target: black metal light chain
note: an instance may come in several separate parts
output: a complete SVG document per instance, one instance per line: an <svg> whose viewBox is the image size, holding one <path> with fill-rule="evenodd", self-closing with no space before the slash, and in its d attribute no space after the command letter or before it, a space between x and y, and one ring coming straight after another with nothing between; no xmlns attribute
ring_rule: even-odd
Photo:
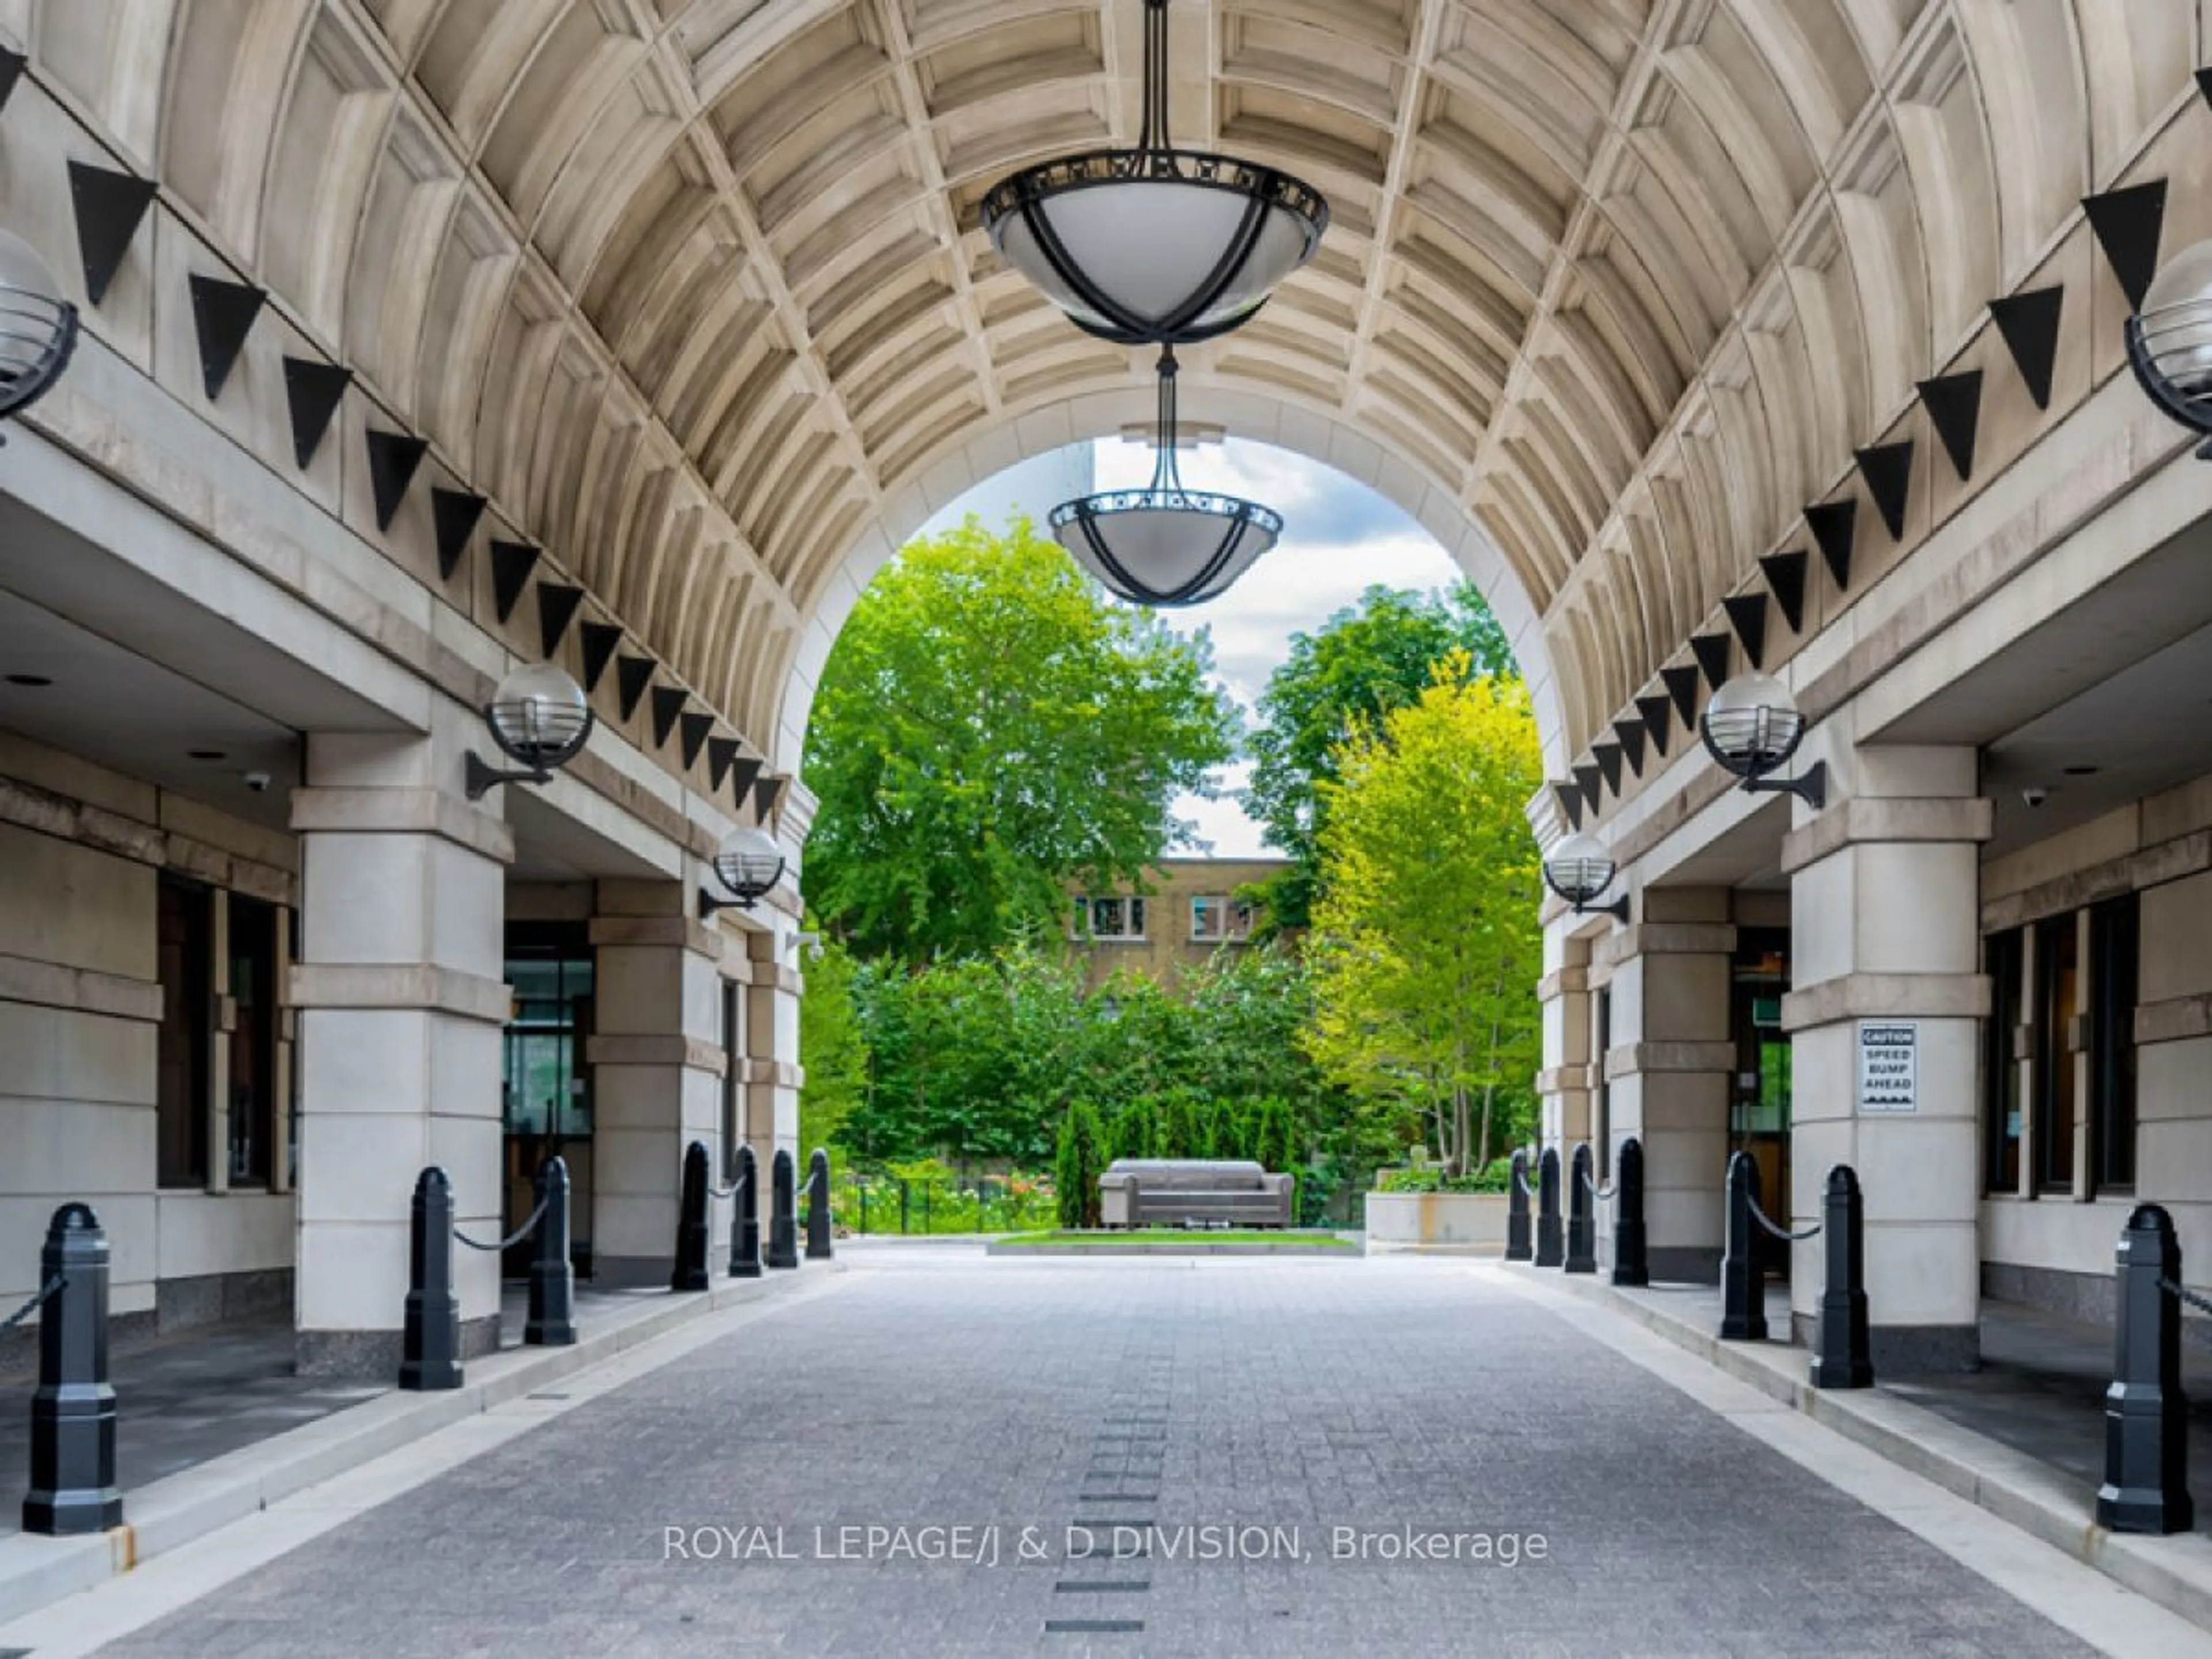
<svg viewBox="0 0 2212 1659"><path fill-rule="evenodd" d="M64 1275L55 1274L19 1309L4 1319L0 1319L0 1331L10 1329L22 1323L48 1299L65 1286L67 1280Z"/></svg>
<svg viewBox="0 0 2212 1659"><path fill-rule="evenodd" d="M1785 1230L1768 1218L1755 1199L1747 1195L1747 1204L1751 1215L1771 1236L1786 1242L1803 1242L1816 1237L1822 1231L1823 1223L1815 1223L1804 1231L1794 1232Z"/></svg>
<svg viewBox="0 0 2212 1659"><path fill-rule="evenodd" d="M456 1225L453 1230L453 1236L456 1241L471 1249L487 1252L502 1252L528 1237L544 1216L550 1202L550 1194L541 1200L528 1218L514 1234L496 1243L486 1243L469 1237Z"/></svg>
<svg viewBox="0 0 2212 1659"><path fill-rule="evenodd" d="M2172 1280L2161 1278L2159 1282L2161 1288L2185 1303L2197 1308L2203 1312L2212 1313L2212 1299Z"/></svg>

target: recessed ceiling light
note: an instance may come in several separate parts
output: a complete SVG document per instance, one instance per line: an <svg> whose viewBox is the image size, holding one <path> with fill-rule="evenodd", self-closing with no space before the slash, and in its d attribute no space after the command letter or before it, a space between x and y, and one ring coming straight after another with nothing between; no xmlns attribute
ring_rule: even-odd
<svg viewBox="0 0 2212 1659"><path fill-rule="evenodd" d="M211 749L196 749L188 751L188 757L195 760L210 762L219 761L228 758L227 751Z"/></svg>
<svg viewBox="0 0 2212 1659"><path fill-rule="evenodd" d="M9 684L27 688L44 688L53 684L51 678L42 675L26 673L11 673L4 677Z"/></svg>
<svg viewBox="0 0 2212 1659"><path fill-rule="evenodd" d="M2063 769L2064 775L2071 776L2087 776L2096 775L2100 769L2100 766L2094 764L2070 765Z"/></svg>

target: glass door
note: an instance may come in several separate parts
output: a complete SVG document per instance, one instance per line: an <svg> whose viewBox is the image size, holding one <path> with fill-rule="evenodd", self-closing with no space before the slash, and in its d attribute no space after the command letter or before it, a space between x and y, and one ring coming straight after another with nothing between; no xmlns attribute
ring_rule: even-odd
<svg viewBox="0 0 2212 1659"><path fill-rule="evenodd" d="M1791 1043L1782 1026L1780 1002L1790 988L1789 933L1784 929L1741 928L1732 975L1732 1029L1738 1054L1730 1115L1730 1149L1750 1152L1759 1169L1760 1206L1780 1224L1789 1224L1791 1071ZM1788 1244L1756 1227L1763 1266L1778 1278L1788 1279L1790 1253Z"/></svg>
<svg viewBox="0 0 2212 1659"><path fill-rule="evenodd" d="M504 1042L503 1090L505 1127L505 1231L518 1228L532 1212L537 1172L546 1159L557 1155L566 1159L571 1179L572 1257L580 1274L590 1272L592 1177L592 1107L590 1070L585 1060L593 1006L593 964L588 943L580 938L529 938L521 924L510 927L506 973L514 998ZM501 1266L508 1276L521 1276L527 1269L530 1247L526 1242L509 1251Z"/></svg>

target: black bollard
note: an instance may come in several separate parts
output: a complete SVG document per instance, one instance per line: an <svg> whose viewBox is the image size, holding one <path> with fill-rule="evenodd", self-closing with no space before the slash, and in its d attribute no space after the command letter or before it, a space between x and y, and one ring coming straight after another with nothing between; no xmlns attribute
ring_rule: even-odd
<svg viewBox="0 0 2212 1659"><path fill-rule="evenodd" d="M757 1164L757 1155L749 1145L738 1148L736 1186L728 1276L742 1278L758 1277L762 1275Z"/></svg>
<svg viewBox="0 0 2212 1659"><path fill-rule="evenodd" d="M1593 1190L1594 1168L1591 1150L1587 1142L1577 1145L1571 1158L1565 1272L1571 1273L1595 1273L1596 1267L1595 1250L1595 1232Z"/></svg>
<svg viewBox="0 0 2212 1659"><path fill-rule="evenodd" d="M766 1264L770 1269L793 1269L800 1266L797 1251L793 1159L787 1150L778 1149L772 1162L770 1223Z"/></svg>
<svg viewBox="0 0 2212 1659"><path fill-rule="evenodd" d="M1644 1152L1638 1139L1633 1136L1625 1139L1619 1149L1615 1177L1613 1285L1644 1287L1649 1284L1647 1238L1644 1212Z"/></svg>
<svg viewBox="0 0 2212 1659"><path fill-rule="evenodd" d="M40 1381L31 1405L30 1487L22 1506L23 1533L62 1537L101 1532L123 1524L123 1502L116 1484L116 1399L108 1378L107 1322L110 1249L104 1232L88 1205L70 1202L54 1212L41 1254L40 1286L63 1280L40 1310Z"/></svg>
<svg viewBox="0 0 2212 1659"><path fill-rule="evenodd" d="M410 1234L410 1288L405 1297L399 1389L414 1391L437 1391L460 1388L463 1379L459 1336L460 1316L453 1275L454 1204L449 1181L443 1169L434 1165L421 1171L413 1195Z"/></svg>
<svg viewBox="0 0 2212 1659"><path fill-rule="evenodd" d="M570 1346L578 1340L574 1321L574 1271L570 1258L570 1178L564 1158L556 1155L541 1165L535 1181L535 1197L544 1207L533 1242L528 1279L528 1311L523 1340L526 1346Z"/></svg>
<svg viewBox="0 0 2212 1659"><path fill-rule="evenodd" d="M826 1151L816 1149L810 1160L805 1256L810 1260L830 1260L833 1258L830 1191L830 1169Z"/></svg>
<svg viewBox="0 0 2212 1659"><path fill-rule="evenodd" d="M1765 1274L1760 1262L1750 1206L1760 1197L1758 1166L1749 1152L1740 1150L1731 1154L1727 1170L1724 1254L1722 1264L1723 1319L1719 1334L1724 1340L1765 1340L1769 1334L1765 1309Z"/></svg>
<svg viewBox="0 0 2212 1659"><path fill-rule="evenodd" d="M1873 1385L1867 1296L1864 1289L1863 1200L1854 1170L1840 1164L1831 1170L1826 1187L1822 1229L1825 1243L1826 1282L1820 1299L1815 1353L1809 1364L1809 1381L1815 1389L1865 1389Z"/></svg>
<svg viewBox="0 0 2212 1659"><path fill-rule="evenodd" d="M2193 1527L2193 1507L2187 1485L2187 1402L2180 1384L2180 1301L2161 1282L2181 1283L2181 1252L2170 1216L2160 1206L2145 1204L2134 1209L2118 1243L2115 1376L2106 1395L2106 1477L2096 1498L2095 1522L2112 1532L2161 1535L2188 1531Z"/></svg>
<svg viewBox="0 0 2212 1659"><path fill-rule="evenodd" d="M1557 1148L1546 1147L1539 1158L1537 1243L1534 1266L1554 1267L1562 1267L1565 1258L1563 1229L1559 1202L1560 1168Z"/></svg>
<svg viewBox="0 0 2212 1659"><path fill-rule="evenodd" d="M708 1155L703 1143L695 1140L686 1148L683 1167L674 1262L670 1280L672 1292L703 1291L711 1286L708 1268L710 1224L708 1212Z"/></svg>
<svg viewBox="0 0 2212 1659"><path fill-rule="evenodd" d="M1509 1199L1506 1261L1526 1262L1533 1259L1532 1238L1528 1184L1528 1155L1525 1148L1515 1148L1509 1161Z"/></svg>

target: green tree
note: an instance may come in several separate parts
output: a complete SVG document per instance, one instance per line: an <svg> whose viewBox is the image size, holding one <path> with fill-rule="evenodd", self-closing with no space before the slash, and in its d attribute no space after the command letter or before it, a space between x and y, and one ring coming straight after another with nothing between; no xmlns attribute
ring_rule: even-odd
<svg viewBox="0 0 2212 1659"><path fill-rule="evenodd" d="M1341 782L1323 785L1329 808L1322 837L1324 884L1308 950L1314 966L1316 1007L1306 1043L1323 1069L1401 1133L1409 1116L1422 1123L1451 1176L1486 1164L1532 1099L1540 1032L1535 988L1540 971L1539 854L1523 810L1541 781L1538 742L1526 692L1518 681L1474 678L1469 658L1449 658L1419 701L1354 735L1339 757Z"/></svg>
<svg viewBox="0 0 2212 1659"><path fill-rule="evenodd" d="M1338 611L1317 631L1292 635L1289 657L1273 674L1259 703L1260 724L1247 743L1253 765L1244 804L1266 827L1267 840L1290 856L1291 866L1265 886L1266 908L1273 927L1307 926L1321 876L1320 846L1328 813L1327 787L1337 780L1338 756L1356 731L1420 698L1439 662L1455 651L1468 654L1475 674L1500 679L1517 673L1504 634L1473 586L1462 581L1441 597L1370 586L1355 605Z"/></svg>
<svg viewBox="0 0 2212 1659"><path fill-rule="evenodd" d="M802 775L819 802L807 849L806 892L826 931L860 953L921 963L941 953L980 954L1030 929L1064 927L1066 884L1139 884L1149 865L1188 834L1170 811L1178 792L1208 793L1210 769L1233 757L1239 729L1233 702L1210 680L1211 642L1172 633L1155 614L1110 602L1061 550L1019 518L997 534L972 517L960 529L908 544L864 592L828 658L812 708Z"/></svg>
<svg viewBox="0 0 2212 1659"><path fill-rule="evenodd" d="M830 1149L834 1164L845 1161L841 1137L847 1121L867 1097L870 1057L868 1038L853 990L858 966L848 954L833 943L826 943L806 962L799 1014L799 1047L804 1080L799 1095L801 1164L816 1148Z"/></svg>
<svg viewBox="0 0 2212 1659"><path fill-rule="evenodd" d="M1100 1219L1098 1179L1105 1169L1105 1137L1096 1106L1087 1101L1078 1101L1069 1107L1062 1119L1054 1162L1055 1197L1060 1225L1071 1229L1098 1226Z"/></svg>

